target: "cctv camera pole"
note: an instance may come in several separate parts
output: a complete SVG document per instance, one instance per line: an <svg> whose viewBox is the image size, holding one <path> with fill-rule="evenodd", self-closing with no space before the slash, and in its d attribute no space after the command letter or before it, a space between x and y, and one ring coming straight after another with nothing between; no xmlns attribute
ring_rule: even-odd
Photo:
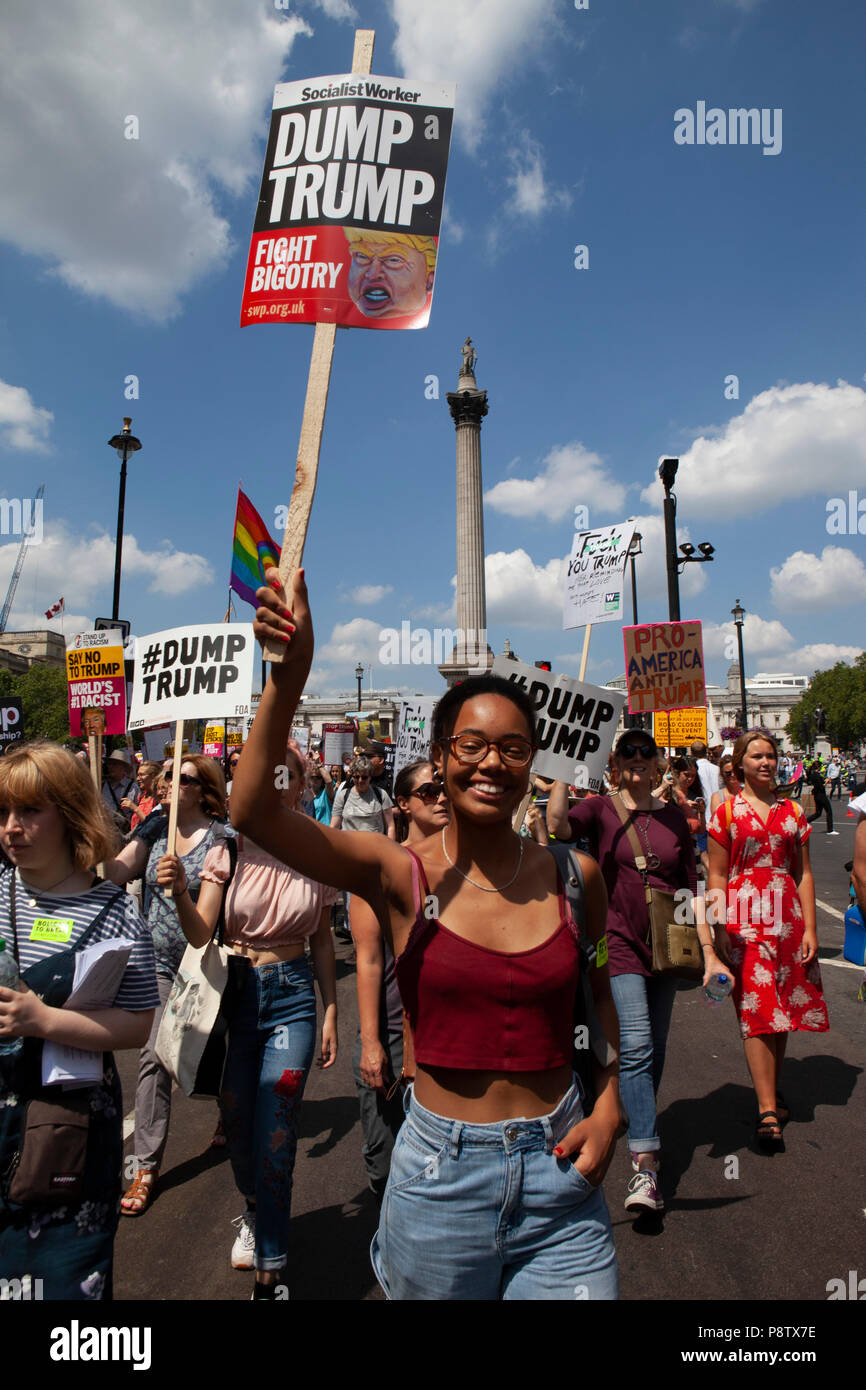
<svg viewBox="0 0 866 1390"><path fill-rule="evenodd" d="M659 473L665 492L663 507L668 588L669 616L670 621L680 621L680 613L676 529L676 500L671 490L676 476L679 459L668 458L663 460L659 468Z"/></svg>

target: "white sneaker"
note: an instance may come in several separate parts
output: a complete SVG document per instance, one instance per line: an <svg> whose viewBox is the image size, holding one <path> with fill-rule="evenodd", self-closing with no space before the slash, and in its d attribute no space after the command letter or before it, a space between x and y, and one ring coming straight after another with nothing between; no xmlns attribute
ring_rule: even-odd
<svg viewBox="0 0 866 1390"><path fill-rule="evenodd" d="M233 1220L232 1224L238 1228L238 1234L233 1245L231 1255L231 1267L240 1270L252 1270L254 1266L255 1240L255 1225L256 1215L254 1211L247 1210L243 1215Z"/></svg>
<svg viewBox="0 0 866 1390"><path fill-rule="evenodd" d="M656 1172L648 1169L640 1169L628 1183L628 1193L624 1205L626 1210L664 1211L664 1202L658 1187Z"/></svg>

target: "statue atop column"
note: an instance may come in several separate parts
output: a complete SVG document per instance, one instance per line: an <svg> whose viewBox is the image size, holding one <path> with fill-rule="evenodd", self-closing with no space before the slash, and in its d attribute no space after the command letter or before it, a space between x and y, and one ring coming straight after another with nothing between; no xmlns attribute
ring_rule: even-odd
<svg viewBox="0 0 866 1390"><path fill-rule="evenodd" d="M474 371L477 360L477 356L472 345L472 340L468 336L461 350L462 356L461 376L474 376Z"/></svg>

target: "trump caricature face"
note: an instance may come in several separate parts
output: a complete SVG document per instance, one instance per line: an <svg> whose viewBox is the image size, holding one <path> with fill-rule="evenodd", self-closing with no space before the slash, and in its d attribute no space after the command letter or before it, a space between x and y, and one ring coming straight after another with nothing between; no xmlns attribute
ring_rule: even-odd
<svg viewBox="0 0 866 1390"><path fill-rule="evenodd" d="M359 311L367 317L384 318L410 315L423 310L433 285L434 271L428 269L427 258L422 252L398 241L364 241L351 248L351 263L348 278L349 295Z"/></svg>

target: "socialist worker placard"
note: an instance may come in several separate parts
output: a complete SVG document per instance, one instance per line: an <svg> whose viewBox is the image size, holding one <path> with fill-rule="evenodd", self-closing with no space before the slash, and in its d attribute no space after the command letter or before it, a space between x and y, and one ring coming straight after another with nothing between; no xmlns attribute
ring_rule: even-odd
<svg viewBox="0 0 866 1390"><path fill-rule="evenodd" d="M423 328L428 323L433 290L454 102L454 85L350 74L277 85L262 181L245 278L241 322L333 322L342 326L388 329Z"/></svg>

